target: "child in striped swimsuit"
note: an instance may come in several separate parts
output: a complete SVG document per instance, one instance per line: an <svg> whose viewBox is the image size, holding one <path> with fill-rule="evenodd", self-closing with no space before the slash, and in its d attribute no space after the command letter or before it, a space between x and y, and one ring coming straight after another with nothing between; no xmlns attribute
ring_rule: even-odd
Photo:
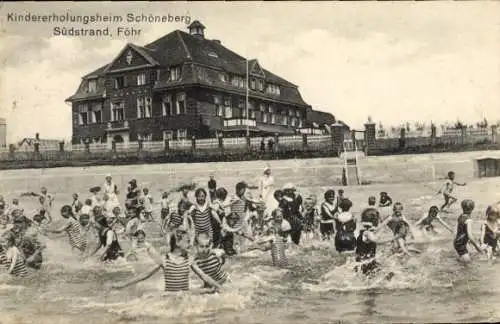
<svg viewBox="0 0 500 324"><path fill-rule="evenodd" d="M194 243L195 236L201 233L207 233L212 241L214 234L212 223L212 217L220 224L220 220L216 212L211 208L207 199L207 192L202 188L198 188L195 192L196 202L190 208L187 213L187 217L191 220L194 228L194 234L192 237Z"/></svg>
<svg viewBox="0 0 500 324"><path fill-rule="evenodd" d="M22 253L16 246L16 236L13 234L9 234L5 239L5 246L7 250L5 254L7 261L8 268L7 269L7 273L15 277L26 277L28 274L28 270L26 264L25 259Z"/></svg>
<svg viewBox="0 0 500 324"><path fill-rule="evenodd" d="M500 208L496 206L489 206L486 211L486 219L484 223L481 228L481 241L480 239L481 248L486 251L488 260L493 260L498 252L498 242L500 239L500 231L498 221L500 218Z"/></svg>
<svg viewBox="0 0 500 324"><path fill-rule="evenodd" d="M59 229L47 229L46 231L50 233L60 233L65 232L68 234L69 242L72 248L77 250L81 253L85 253L87 246L87 242L83 236L82 238L81 227L79 222L76 218L73 213L72 206L66 205L61 208L60 212L62 217L66 220L65 224Z"/></svg>
<svg viewBox="0 0 500 324"><path fill-rule="evenodd" d="M205 283L211 288L199 290L202 293L220 291L221 287L218 283L200 269L197 264L190 259L188 252L189 245L191 241L186 231L177 231L176 236L176 245L172 246L170 251L162 258L154 258L157 264L154 269L138 276L124 283L113 284L113 288L118 289L126 287L148 279L161 269L163 269L164 286L165 292L184 292L190 290L190 269Z"/></svg>
<svg viewBox="0 0 500 324"><path fill-rule="evenodd" d="M248 249L259 249L265 251L270 250L272 259L273 265L277 267L286 267L288 264L288 260L286 256L286 251L288 239L292 228L289 222L283 218L282 210L278 208L272 212L272 221L267 231L267 236L260 239Z"/></svg>
<svg viewBox="0 0 500 324"><path fill-rule="evenodd" d="M222 268L225 262L223 251L216 249L211 249L212 243L210 236L206 233L199 233L196 237L196 241L197 253L195 257L194 262L203 272L214 280L220 285L224 284L228 279L228 274ZM204 288L210 287L205 283Z"/></svg>
<svg viewBox="0 0 500 324"><path fill-rule="evenodd" d="M327 190L324 194L324 201L321 205L320 210L320 214L321 218L320 223L320 230L323 240L330 240L332 236L333 236L335 232L334 225L334 220L335 216L338 211L338 206L337 201L335 198L335 190Z"/></svg>

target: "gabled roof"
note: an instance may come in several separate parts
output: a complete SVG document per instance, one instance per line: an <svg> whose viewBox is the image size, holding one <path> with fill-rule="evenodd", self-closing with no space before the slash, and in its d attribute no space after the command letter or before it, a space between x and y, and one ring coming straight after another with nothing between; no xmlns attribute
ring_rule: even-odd
<svg viewBox="0 0 500 324"><path fill-rule="evenodd" d="M252 59L248 61L249 67L249 73L252 74L257 75L261 77L265 78L266 74L265 73L256 59Z"/></svg>
<svg viewBox="0 0 500 324"><path fill-rule="evenodd" d="M110 69L114 64L124 53L127 49L132 49L136 52L140 54L148 63L154 66L155 65L159 65L158 61L154 59L146 49L143 49L139 46L129 43L124 46L124 47L110 64L107 65L103 72L104 73L108 72Z"/></svg>
<svg viewBox="0 0 500 324"><path fill-rule="evenodd" d="M82 77L84 79L97 77L103 74L103 73L108 66L110 64L105 64L107 65L102 66L94 71Z"/></svg>

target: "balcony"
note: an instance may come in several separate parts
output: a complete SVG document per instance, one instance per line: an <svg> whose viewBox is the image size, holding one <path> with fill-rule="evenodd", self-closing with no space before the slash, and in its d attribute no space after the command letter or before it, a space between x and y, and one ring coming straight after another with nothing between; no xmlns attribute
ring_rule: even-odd
<svg viewBox="0 0 500 324"><path fill-rule="evenodd" d="M255 119L237 118L234 118L230 119L224 119L224 127L228 127L249 126L254 127L256 126L256 122Z"/></svg>
<svg viewBox="0 0 500 324"><path fill-rule="evenodd" d="M115 121L109 122L108 121L106 130L107 132L120 131L129 130L129 122L126 120L122 121Z"/></svg>

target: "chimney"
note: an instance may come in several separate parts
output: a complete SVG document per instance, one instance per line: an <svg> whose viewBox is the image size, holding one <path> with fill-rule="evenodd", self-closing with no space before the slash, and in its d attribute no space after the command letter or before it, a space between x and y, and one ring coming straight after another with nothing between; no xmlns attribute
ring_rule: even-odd
<svg viewBox="0 0 500 324"><path fill-rule="evenodd" d="M205 26L202 24L197 20L195 20L188 26L189 34L200 38L204 38L204 32Z"/></svg>

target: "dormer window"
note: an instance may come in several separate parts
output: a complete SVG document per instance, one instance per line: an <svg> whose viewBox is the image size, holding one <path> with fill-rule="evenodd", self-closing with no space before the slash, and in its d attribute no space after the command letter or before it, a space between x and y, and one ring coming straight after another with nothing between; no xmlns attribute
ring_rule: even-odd
<svg viewBox="0 0 500 324"><path fill-rule="evenodd" d="M87 92L94 93L92 92L96 92L97 88L97 82L94 78L93 80L89 80L88 83Z"/></svg>
<svg viewBox="0 0 500 324"><path fill-rule="evenodd" d="M264 89L264 81L260 79L258 80L257 81L258 89L259 91L263 91Z"/></svg>
<svg viewBox="0 0 500 324"><path fill-rule="evenodd" d="M181 75L181 71L180 67L171 67L169 73L169 80L172 81L177 81L179 80Z"/></svg>
<svg viewBox="0 0 500 324"><path fill-rule="evenodd" d="M251 79L250 82L250 88L254 90L255 90L256 86L256 81L255 79Z"/></svg>
<svg viewBox="0 0 500 324"><path fill-rule="evenodd" d="M229 82L229 76L225 73L223 72L219 74L219 77L222 82Z"/></svg>
<svg viewBox="0 0 500 324"><path fill-rule="evenodd" d="M280 94L280 90L279 86L278 86L274 84L268 84L266 89L266 93L267 92L271 94L275 94L278 95Z"/></svg>
<svg viewBox="0 0 500 324"><path fill-rule="evenodd" d="M141 73L137 75L137 85L145 85L146 83L146 75L145 73Z"/></svg>

